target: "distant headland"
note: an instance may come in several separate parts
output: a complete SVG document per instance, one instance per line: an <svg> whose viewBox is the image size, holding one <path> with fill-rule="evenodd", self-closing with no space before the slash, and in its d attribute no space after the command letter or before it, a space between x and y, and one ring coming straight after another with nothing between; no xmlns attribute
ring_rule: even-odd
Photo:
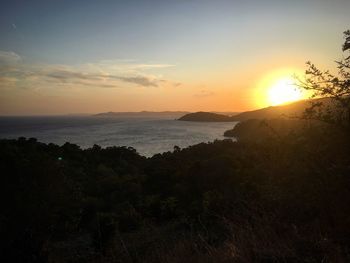
<svg viewBox="0 0 350 263"><path fill-rule="evenodd" d="M130 112L115 112L109 111L111 112L106 112L95 114L92 116L101 117L112 117L110 118L117 117L164 117L179 118L179 117L189 113L190 112L184 111L162 111L158 112L154 111L150 111Z"/></svg>
<svg viewBox="0 0 350 263"><path fill-rule="evenodd" d="M186 121L205 122L228 122L235 121L232 116L221 114L209 112L197 112L195 113L190 113L185 115L178 119L178 120L182 121Z"/></svg>
<svg viewBox="0 0 350 263"><path fill-rule="evenodd" d="M269 119L285 117L286 118L291 118L299 116L303 113L306 108L310 106L310 100L303 100L301 101L293 102L293 103L276 106L272 106L264 108L251 111L248 111L231 115L220 114L211 112L203 112L189 113L179 118L178 120L183 121L206 122L232 122L243 121L251 119Z"/></svg>

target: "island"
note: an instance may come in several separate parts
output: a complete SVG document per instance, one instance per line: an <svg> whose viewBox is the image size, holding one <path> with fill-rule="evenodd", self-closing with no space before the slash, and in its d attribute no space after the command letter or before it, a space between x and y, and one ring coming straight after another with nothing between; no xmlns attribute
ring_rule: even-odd
<svg viewBox="0 0 350 263"><path fill-rule="evenodd" d="M183 121L205 122L228 122L237 121L231 116L229 116L221 114L209 112L196 112L194 113L190 113L185 115L178 119L178 120Z"/></svg>

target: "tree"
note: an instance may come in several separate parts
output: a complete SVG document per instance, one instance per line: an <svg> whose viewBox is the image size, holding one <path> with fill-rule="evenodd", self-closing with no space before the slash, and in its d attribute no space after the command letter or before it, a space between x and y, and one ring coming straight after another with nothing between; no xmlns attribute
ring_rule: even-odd
<svg viewBox="0 0 350 263"><path fill-rule="evenodd" d="M336 75L331 74L329 70L323 71L317 68L315 65L308 61L307 64L306 76L305 80L298 79L297 82L299 87L311 92L311 97L313 99L310 107L305 110L303 117L307 119L313 119L325 122L339 127L348 130L350 129L350 53L346 57L339 61L336 61L338 70ZM343 52L350 52L350 30L346 30L344 34L345 41L342 47Z"/></svg>

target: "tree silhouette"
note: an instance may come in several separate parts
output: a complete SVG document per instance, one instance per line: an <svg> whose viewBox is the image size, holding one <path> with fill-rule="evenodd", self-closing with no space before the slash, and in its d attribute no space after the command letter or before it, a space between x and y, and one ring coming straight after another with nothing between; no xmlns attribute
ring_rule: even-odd
<svg viewBox="0 0 350 263"><path fill-rule="evenodd" d="M311 92L311 98L316 99L311 101L311 106L305 110L303 117L307 119L313 119L322 121L342 128L349 129L350 127L350 53L346 57L339 61L336 60L338 71L336 75L332 74L329 70L323 71L317 68L314 64L309 61L307 63L306 77L305 80L298 79L297 82L298 86L306 90ZM344 34L345 41L342 47L343 52L350 52L350 30L346 30Z"/></svg>

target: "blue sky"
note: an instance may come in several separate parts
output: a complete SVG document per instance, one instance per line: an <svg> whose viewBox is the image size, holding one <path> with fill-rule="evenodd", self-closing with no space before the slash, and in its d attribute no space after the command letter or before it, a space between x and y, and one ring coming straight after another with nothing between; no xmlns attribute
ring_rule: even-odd
<svg viewBox="0 0 350 263"><path fill-rule="evenodd" d="M4 70L0 72L2 79L0 100L6 101L0 109L0 114L39 114L43 111L52 114L71 112L89 112L109 110L220 110L239 110L255 107L248 92L263 75L282 68L300 68L306 60L312 60L323 66L331 66L333 61L341 56L342 32L350 27L350 1L341 0L331 1L271 1L207 1L203 0L155 1L100 1L82 0L69 1L2 1L0 11L0 63L10 65L16 68L16 73ZM56 83L58 73L62 78L63 70L66 75L65 83ZM117 87L109 92L99 90L99 86ZM24 99L34 102L25 107L21 106ZM197 94L208 94L199 100ZM172 100L172 106L162 101ZM77 82L79 73L82 78ZM146 85L153 81L155 85ZM116 107L111 98L115 98ZM83 85L90 87L84 90Z"/></svg>

